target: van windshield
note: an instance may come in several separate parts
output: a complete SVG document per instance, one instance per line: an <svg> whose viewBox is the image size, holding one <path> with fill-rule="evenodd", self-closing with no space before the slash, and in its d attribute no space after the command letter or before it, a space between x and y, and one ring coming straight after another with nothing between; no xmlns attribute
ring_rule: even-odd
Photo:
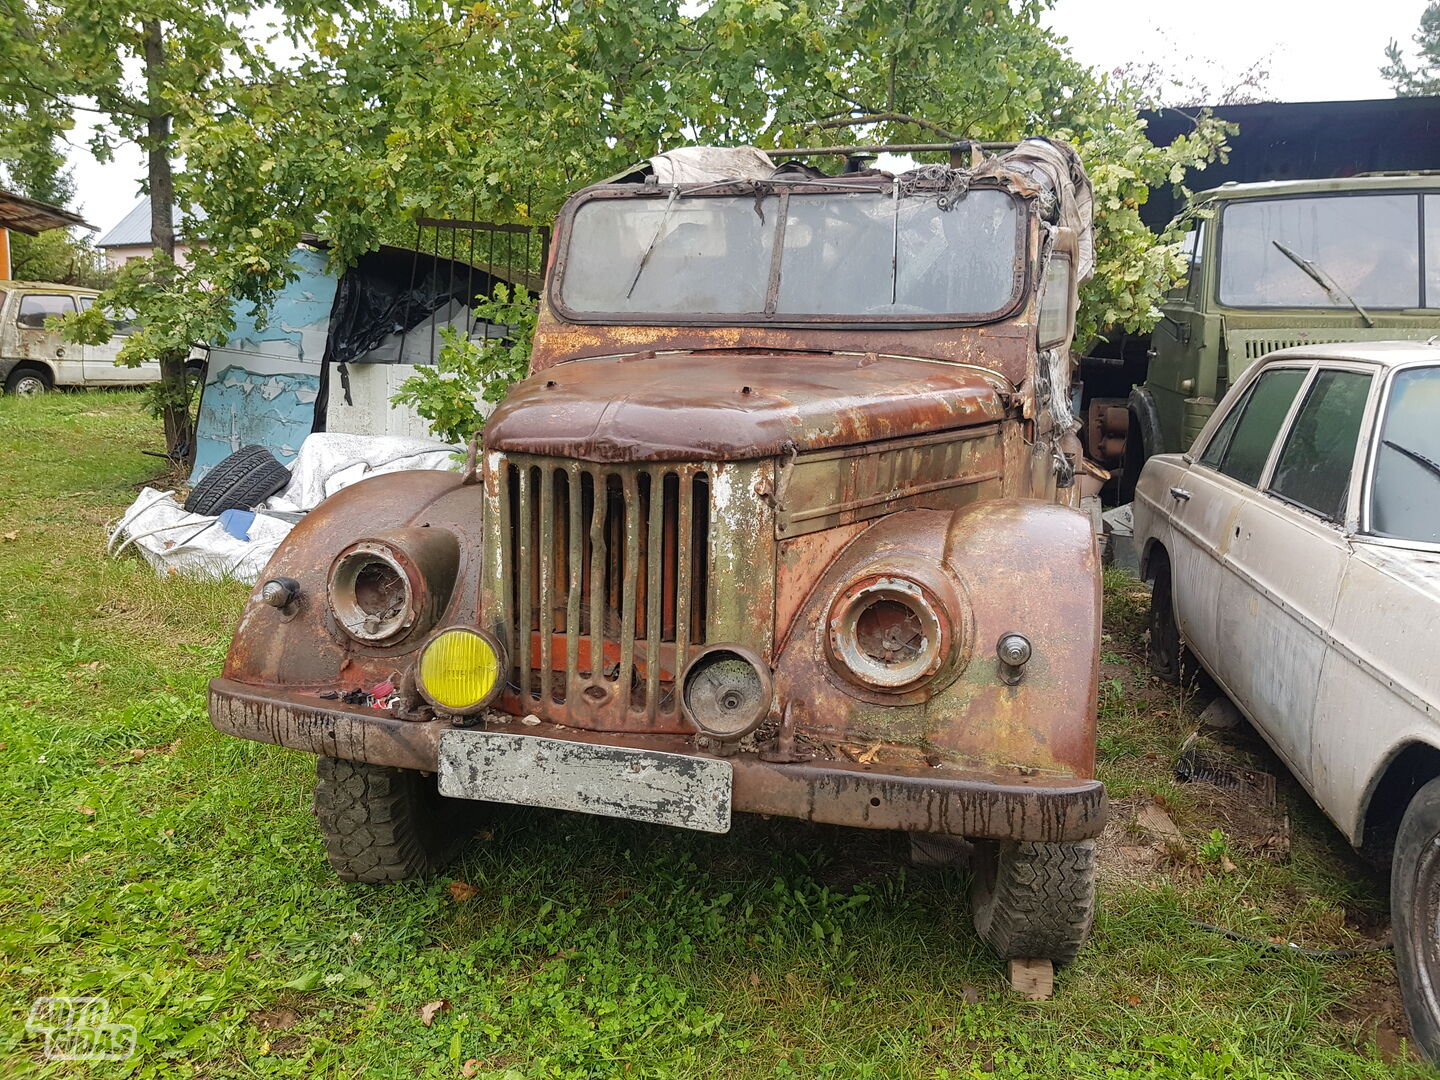
<svg viewBox="0 0 1440 1080"><path fill-rule="evenodd" d="M1023 221L1016 199L997 189L976 189L944 210L934 191L896 197L890 191L792 192L755 196L662 195L589 198L574 214L559 293L563 308L580 315L660 315L678 317L822 321L830 317L871 317L884 321L975 321L1001 314L1015 302L1023 285Z"/></svg>
<svg viewBox="0 0 1440 1080"><path fill-rule="evenodd" d="M1222 215L1219 298L1225 306L1248 308L1284 307L1354 309L1347 297L1367 309L1401 309L1440 306L1440 280L1422 281L1421 199L1427 200L1427 213L1440 209L1440 197L1402 193L1234 200L1225 207Z"/></svg>

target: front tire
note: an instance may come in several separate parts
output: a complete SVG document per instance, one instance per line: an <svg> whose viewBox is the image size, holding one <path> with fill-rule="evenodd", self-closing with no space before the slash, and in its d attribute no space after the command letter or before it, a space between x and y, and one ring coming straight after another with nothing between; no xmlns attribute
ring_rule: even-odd
<svg viewBox="0 0 1440 1080"><path fill-rule="evenodd" d="M1412 799L1403 817L1396 838L1391 869L1391 916L1396 968L1414 1041L1429 1061L1440 1061L1440 778L1425 784Z"/></svg>
<svg viewBox="0 0 1440 1080"><path fill-rule="evenodd" d="M322 757L318 759L314 806L331 866L342 880L369 883L392 882L429 875L449 862L478 825L489 804L446 798L439 794L435 778L410 770Z"/></svg>
<svg viewBox="0 0 1440 1080"><path fill-rule="evenodd" d="M977 843L971 891L973 918L978 935L1004 959L1048 959L1058 966L1071 961L1087 939L1093 922L1095 899L1095 869L1094 840L1046 843L995 841Z"/></svg>

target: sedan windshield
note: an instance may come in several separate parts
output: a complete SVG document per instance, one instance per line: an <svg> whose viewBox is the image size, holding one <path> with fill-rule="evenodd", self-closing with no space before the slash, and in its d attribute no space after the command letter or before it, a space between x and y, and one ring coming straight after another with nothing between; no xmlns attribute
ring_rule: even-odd
<svg viewBox="0 0 1440 1080"><path fill-rule="evenodd" d="M1401 370L1393 378L1376 453L1371 498L1371 531L1380 536L1440 544L1440 425L1435 424L1440 412L1440 366Z"/></svg>
<svg viewBox="0 0 1440 1080"><path fill-rule="evenodd" d="M1001 315L1015 300L1021 286L1022 219L1015 199L995 189L976 189L944 209L933 191L896 197L889 191L799 192L762 196L685 196L594 198L580 204L573 220L560 290L563 308L580 315L658 315L739 320L774 318L815 321L838 316L866 316L897 321L968 321Z"/></svg>

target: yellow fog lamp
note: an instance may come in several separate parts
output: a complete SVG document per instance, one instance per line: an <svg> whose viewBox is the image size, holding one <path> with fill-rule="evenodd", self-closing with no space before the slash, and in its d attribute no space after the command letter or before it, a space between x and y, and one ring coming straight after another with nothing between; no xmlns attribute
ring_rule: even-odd
<svg viewBox="0 0 1440 1080"><path fill-rule="evenodd" d="M439 632L422 649L416 665L416 685L423 697L437 708L456 715L473 712L490 703L501 690L506 666L503 647L493 635L472 627L450 627Z"/></svg>

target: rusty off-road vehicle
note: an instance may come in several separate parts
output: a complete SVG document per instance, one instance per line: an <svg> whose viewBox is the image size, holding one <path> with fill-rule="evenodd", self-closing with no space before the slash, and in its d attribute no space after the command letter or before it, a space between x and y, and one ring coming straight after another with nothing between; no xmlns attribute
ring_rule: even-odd
<svg viewBox="0 0 1440 1080"><path fill-rule="evenodd" d="M1077 285L1090 271L1089 183L1069 147L1030 139L990 158L975 149L898 176L864 168L830 176L793 160L777 169L756 151L679 150L572 197L558 218L530 375L495 410L465 473L413 472L376 477L336 494L292 531L249 601L209 707L221 731L319 755L316 809L334 868L346 880L387 881L428 872L490 802L539 805L724 833L736 810L968 841L975 847L974 915L981 935L1006 958L1068 961L1086 938L1093 911L1093 840L1104 822L1104 789L1093 777L1101 586L1092 528L1077 506L1068 359Z"/></svg>

